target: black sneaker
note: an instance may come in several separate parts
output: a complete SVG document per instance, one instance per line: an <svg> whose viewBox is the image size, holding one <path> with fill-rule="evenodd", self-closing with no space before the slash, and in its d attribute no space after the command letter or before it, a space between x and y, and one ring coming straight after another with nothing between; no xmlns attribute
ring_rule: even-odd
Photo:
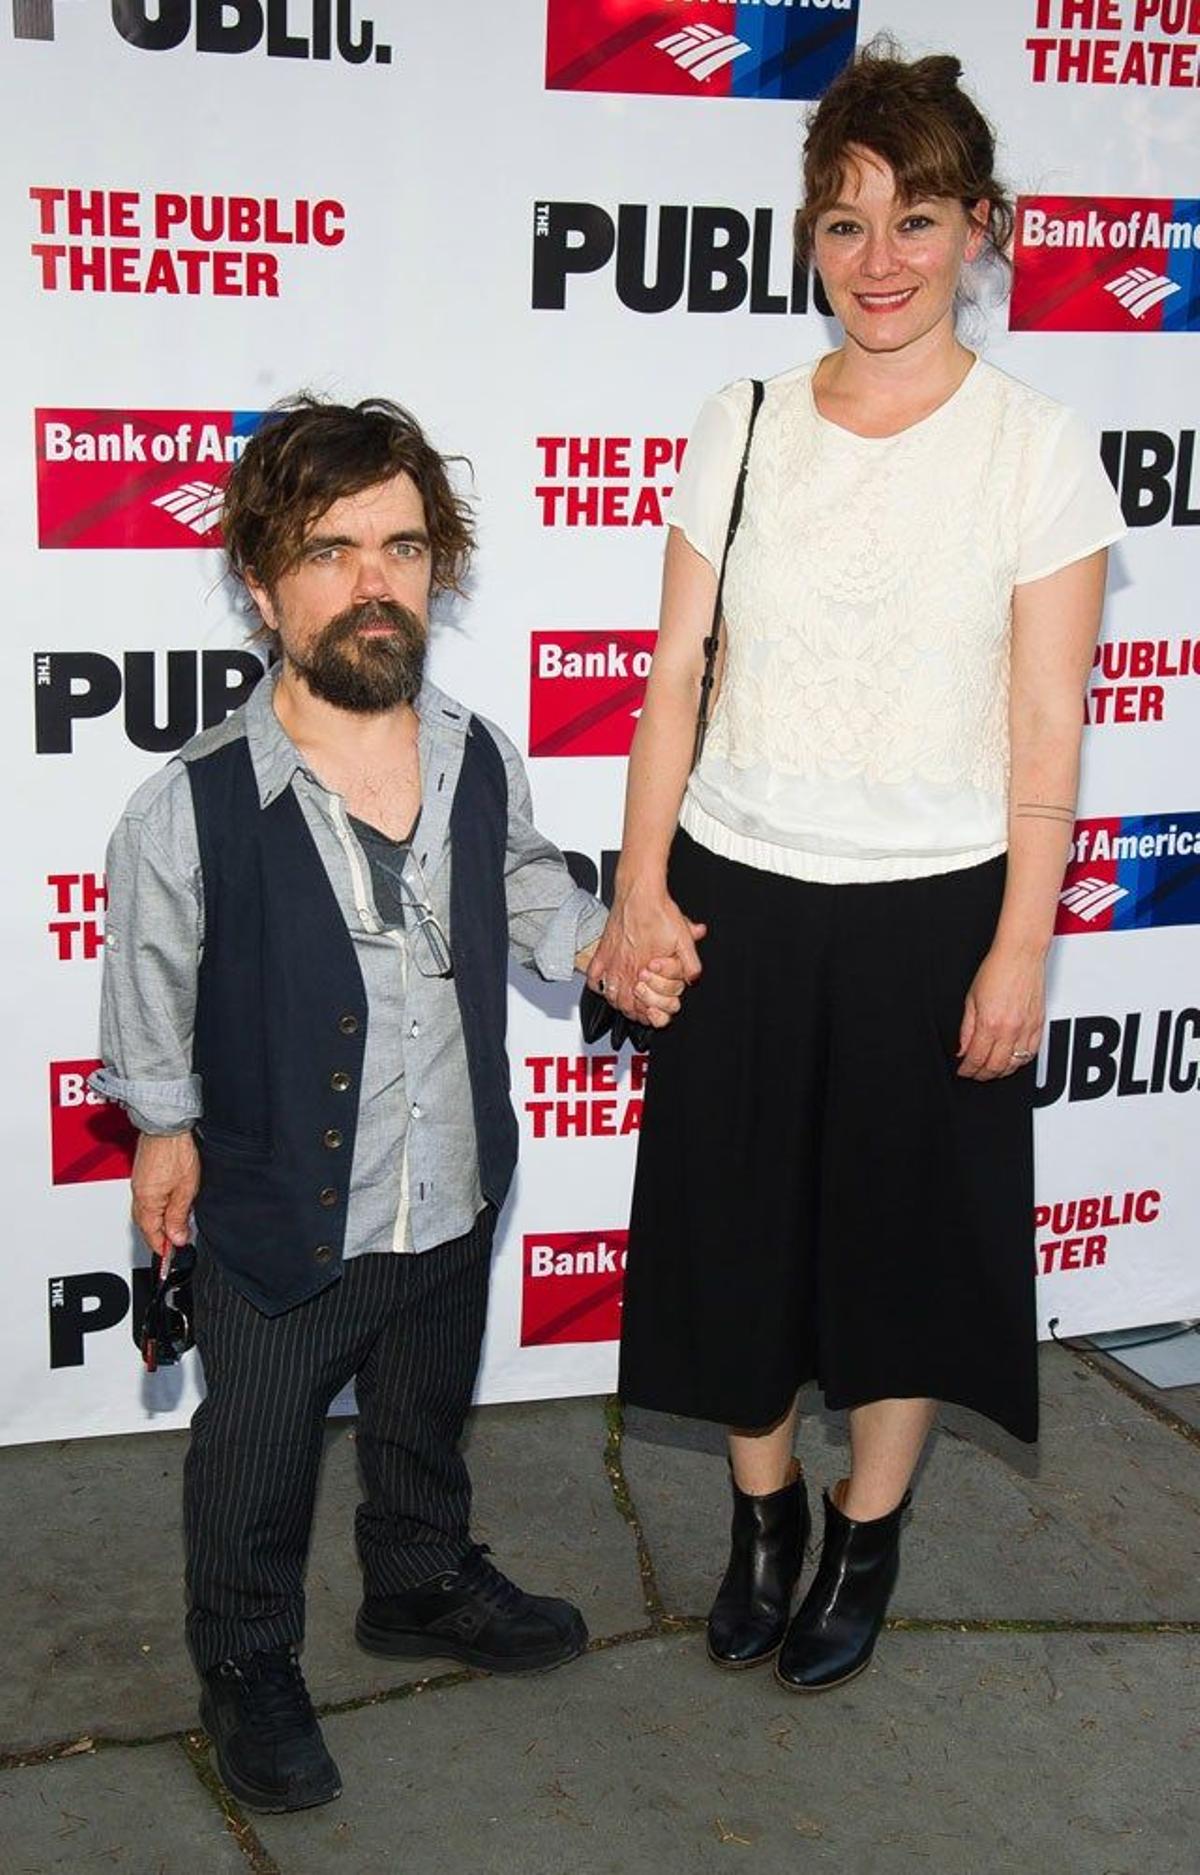
<svg viewBox="0 0 1200 1875"><path fill-rule="evenodd" d="M299 1810L325 1803L341 1795L340 1772L326 1749L294 1649L286 1647L227 1660L206 1671L200 1709L202 1721L213 1742L221 1778L233 1796L252 1810L269 1813Z"/></svg>
<svg viewBox="0 0 1200 1875"><path fill-rule="evenodd" d="M577 1657L587 1646L588 1634L581 1612L565 1600L526 1594L487 1560L487 1545L475 1545L457 1571L442 1573L401 1594L366 1598L357 1616L355 1632L359 1644L369 1652L403 1658L446 1657L499 1674L550 1669Z"/></svg>

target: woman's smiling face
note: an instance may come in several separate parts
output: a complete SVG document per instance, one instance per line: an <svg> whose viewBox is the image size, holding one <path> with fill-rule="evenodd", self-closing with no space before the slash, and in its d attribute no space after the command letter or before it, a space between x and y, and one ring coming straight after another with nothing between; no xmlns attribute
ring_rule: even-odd
<svg viewBox="0 0 1200 1875"><path fill-rule="evenodd" d="M838 201L819 214L813 233L813 256L830 302L849 339L871 352L901 351L953 318L955 296L964 264L978 256L984 237L983 223L970 217L958 199L941 197L918 201L898 200L891 166L868 150L851 148Z"/></svg>

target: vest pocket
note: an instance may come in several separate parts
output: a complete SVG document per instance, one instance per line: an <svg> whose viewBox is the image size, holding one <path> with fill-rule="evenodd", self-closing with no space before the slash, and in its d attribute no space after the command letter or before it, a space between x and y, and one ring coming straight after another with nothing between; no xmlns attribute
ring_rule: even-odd
<svg viewBox="0 0 1200 1875"><path fill-rule="evenodd" d="M194 1129L204 1151L218 1158L264 1163L272 1157L270 1147L265 1142L215 1126L207 1120L200 1120Z"/></svg>

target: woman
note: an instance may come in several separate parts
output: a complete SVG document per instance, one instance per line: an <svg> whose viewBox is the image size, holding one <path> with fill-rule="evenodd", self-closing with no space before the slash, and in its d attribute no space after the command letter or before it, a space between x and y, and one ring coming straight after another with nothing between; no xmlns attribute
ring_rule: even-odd
<svg viewBox="0 0 1200 1875"><path fill-rule="evenodd" d="M589 977L625 1015L639 1012L641 972L676 951L699 973L690 919L705 925L702 979L671 1028L656 1036L633 1202L620 1379L626 1401L727 1423L734 1503L730 1562L708 1621L708 1650L716 1663L739 1668L773 1657L784 1685L809 1692L841 1683L867 1666L894 1585L909 1484L940 1400L971 1406L1028 1441L1037 1425L1032 1205L1032 1067L1043 1025L1045 964L1073 824L1085 685L1099 624L1108 545L1125 531L1088 430L1067 409L975 357L955 336L964 270L1006 247L1013 213L994 175L994 138L947 56L906 63L878 45L858 55L815 110L806 144L799 249L814 259L845 336L839 349L768 382L752 438L742 518L727 563L720 691L703 757L688 778L697 696L730 509L751 411L751 386L738 382L703 406L672 503L658 645L630 765L624 838L611 916ZM825 1541L814 1582L788 1625L810 1521L803 1477L793 1457L797 1388L815 1376L830 1407L850 1409L851 1473L824 1496Z"/></svg>

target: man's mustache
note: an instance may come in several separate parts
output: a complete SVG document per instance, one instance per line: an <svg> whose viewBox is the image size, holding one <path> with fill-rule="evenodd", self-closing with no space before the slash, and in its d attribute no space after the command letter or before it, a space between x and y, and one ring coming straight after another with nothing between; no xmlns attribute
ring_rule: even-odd
<svg viewBox="0 0 1200 1875"><path fill-rule="evenodd" d="M396 602L385 600L371 600L348 609L332 618L322 632L322 641L328 645L334 645L352 637L360 630L385 625L409 638L425 639L425 629L417 615L408 608Z"/></svg>

